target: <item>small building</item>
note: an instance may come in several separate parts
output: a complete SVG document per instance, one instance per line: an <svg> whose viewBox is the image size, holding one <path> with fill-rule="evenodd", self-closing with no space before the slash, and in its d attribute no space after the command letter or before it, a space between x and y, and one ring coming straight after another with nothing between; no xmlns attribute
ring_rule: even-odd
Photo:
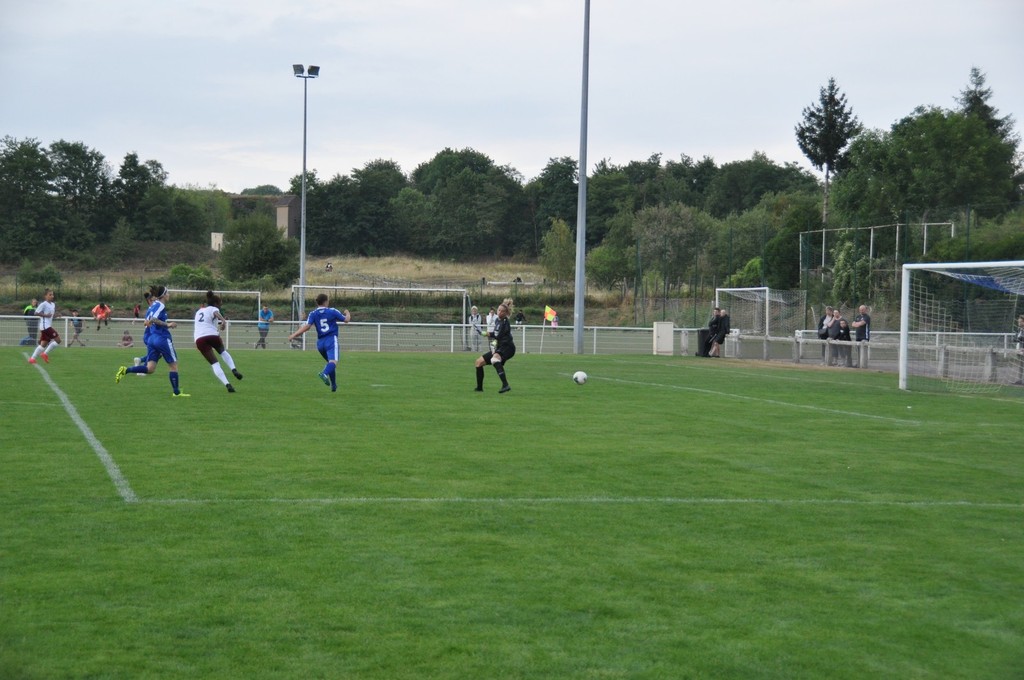
<svg viewBox="0 0 1024 680"><path fill-rule="evenodd" d="M279 197L275 205L276 215L276 223L277 227L284 237L299 239L301 236L301 201L299 196L288 194L284 194Z"/></svg>

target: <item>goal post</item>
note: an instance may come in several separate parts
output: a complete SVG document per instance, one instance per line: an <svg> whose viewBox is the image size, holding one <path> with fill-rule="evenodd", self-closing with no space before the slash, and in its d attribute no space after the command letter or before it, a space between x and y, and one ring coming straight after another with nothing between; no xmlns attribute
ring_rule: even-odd
<svg viewBox="0 0 1024 680"><path fill-rule="evenodd" d="M1024 313L1024 260L1004 261L906 264L902 267L899 350L899 389L904 390L931 390L965 392L994 392L1024 379L1024 354L1020 353L1018 317Z"/></svg>
<svg viewBox="0 0 1024 680"><path fill-rule="evenodd" d="M224 304L232 303L236 305L241 305L246 313L245 319L254 318L260 309L262 304L261 290L213 290L212 292L221 297ZM179 302L185 301L193 303L197 307L205 303L208 289L184 289L168 288L168 292L175 294ZM242 302L238 302L238 298L242 298ZM230 316L226 312L224 316Z"/></svg>
<svg viewBox="0 0 1024 680"><path fill-rule="evenodd" d="M368 320L401 323L430 323L465 324L472 304L466 288L443 287L342 286L316 285L292 285L293 318L296 314L300 300L304 302L302 307L308 310L311 304L315 307L315 298L318 293L327 293L331 300L331 305L339 308L346 307L358 308L368 311L371 316ZM356 322L367 318L357 316ZM305 318L296 320L304 323Z"/></svg>
<svg viewBox="0 0 1024 680"><path fill-rule="evenodd" d="M715 306L723 309L729 314L731 327L746 335L752 335L780 337L791 336L795 331L804 327L806 300L806 292L801 290L774 290L768 287L748 287L744 288L715 288Z"/></svg>

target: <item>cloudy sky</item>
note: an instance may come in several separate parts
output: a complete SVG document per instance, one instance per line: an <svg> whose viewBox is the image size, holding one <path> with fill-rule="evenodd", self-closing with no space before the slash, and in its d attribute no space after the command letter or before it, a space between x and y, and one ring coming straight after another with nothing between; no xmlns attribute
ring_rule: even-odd
<svg viewBox="0 0 1024 680"><path fill-rule="evenodd" d="M0 135L49 143L62 138L101 151L115 170L127 152L161 162L176 186L217 187L231 192L268 183L285 189L302 168L303 82L292 75L292 63L319 64L322 77L309 82L308 167L325 180L379 159L395 160L407 174L445 147L475 149L533 179L553 157L579 155L584 0L32 0L0 0ZM795 143L793 129L829 78L834 76L858 118L868 127L886 129L921 104L952 108L974 65L986 74L993 105L1024 129L1024 3L1019 0L747 0L687 2L683 0L591 0L588 167L603 159L619 165L661 153L663 160L711 156L717 164L746 159L759 150L777 162L807 164Z"/></svg>

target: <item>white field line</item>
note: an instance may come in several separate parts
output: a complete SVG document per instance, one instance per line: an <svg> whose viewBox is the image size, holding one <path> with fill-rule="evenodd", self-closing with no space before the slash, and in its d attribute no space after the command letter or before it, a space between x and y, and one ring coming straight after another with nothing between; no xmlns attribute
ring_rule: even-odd
<svg viewBox="0 0 1024 680"><path fill-rule="evenodd" d="M360 497L298 498L203 499L199 498L147 499L138 502L155 505L274 504L289 505L419 505L436 504L497 505L679 505L704 506L723 505L826 506L957 508L1024 510L1024 503L994 502L981 502L962 500L868 500L846 499L779 499L765 498L627 497L587 496L573 497Z"/></svg>
<svg viewBox="0 0 1024 680"><path fill-rule="evenodd" d="M727 392L694 387L605 377L591 375L589 379L652 387L658 387L668 389L692 392L722 397L768 404L785 407L860 418L872 419L911 425L921 425L921 421L917 420L890 417L805 404L800 404L759 397L754 397Z"/></svg>
<svg viewBox="0 0 1024 680"><path fill-rule="evenodd" d="M58 397L69 416L79 429L100 460L123 500L128 503L135 503L139 500L109 453L80 416L68 397L56 384L41 366L36 365L37 369L51 389Z"/></svg>

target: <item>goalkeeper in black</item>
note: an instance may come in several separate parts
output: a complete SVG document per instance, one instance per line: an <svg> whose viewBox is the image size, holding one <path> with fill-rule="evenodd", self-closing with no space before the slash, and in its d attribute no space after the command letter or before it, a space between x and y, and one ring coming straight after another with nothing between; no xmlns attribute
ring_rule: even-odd
<svg viewBox="0 0 1024 680"><path fill-rule="evenodd" d="M506 393L511 389L508 383L504 365L515 355L516 349L509 320L510 312L509 305L504 303L498 306L497 317L494 323L493 330L489 332L481 331L481 334L487 335L490 340L490 350L475 360L477 391L483 391L484 371L485 365L489 363L494 367L502 383L499 393Z"/></svg>

